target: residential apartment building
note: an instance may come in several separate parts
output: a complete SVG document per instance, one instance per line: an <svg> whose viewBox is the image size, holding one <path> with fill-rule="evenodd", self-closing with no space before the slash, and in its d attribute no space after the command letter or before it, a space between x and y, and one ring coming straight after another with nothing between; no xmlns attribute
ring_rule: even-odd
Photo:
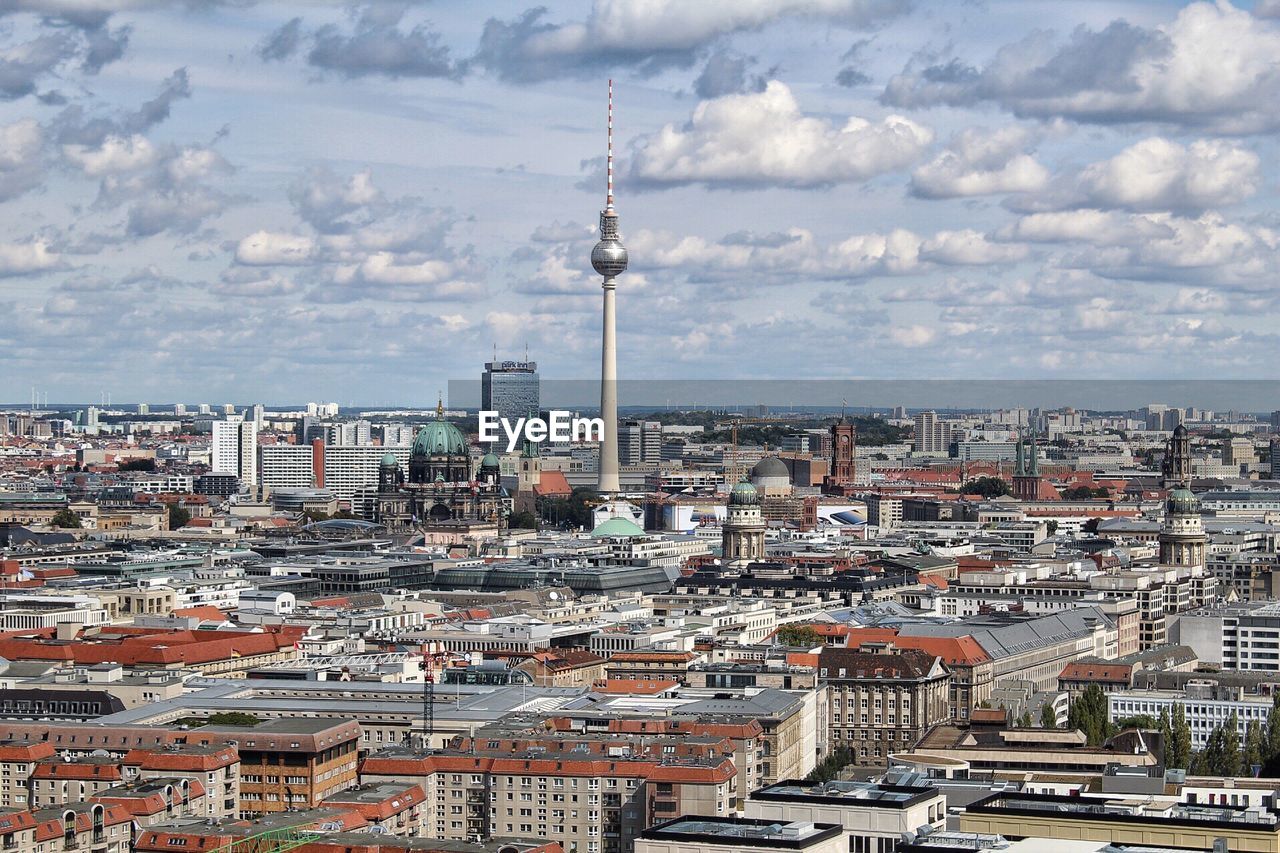
<svg viewBox="0 0 1280 853"><path fill-rule="evenodd" d="M914 421L915 430L913 439L912 450L917 454L946 455L950 444L951 434L950 425L945 421L939 419L937 413L933 411L926 411L916 415Z"/></svg>
<svg viewBox="0 0 1280 853"><path fill-rule="evenodd" d="M225 419L214 421L212 425L211 454L211 467L214 472L232 474L238 478L242 489L255 490L259 482L257 425L251 421L245 421L242 416L229 415Z"/></svg>
<svg viewBox="0 0 1280 853"><path fill-rule="evenodd" d="M563 751L547 749L516 749L498 740L466 741L427 755L398 748L373 754L363 762L361 774L365 782L410 781L421 786L427 798L426 832L439 839L482 840L500 836L542 837L579 853L621 853L632 850L635 840L646 827L684 815L721 816L731 814L737 776L732 760L711 750L683 749L673 742L669 759L663 753L638 755L622 745L602 751L589 742Z"/></svg>
<svg viewBox="0 0 1280 853"><path fill-rule="evenodd" d="M236 817L240 808L240 761L238 749L232 744L182 744L174 743L158 749L132 749L120 760L125 780L148 780L173 777L184 778L199 782L205 790L205 816L213 818Z"/></svg>
<svg viewBox="0 0 1280 853"><path fill-rule="evenodd" d="M44 741L9 740L0 744L0 808L26 809L30 807L30 780L37 766L55 756L54 745Z"/></svg>

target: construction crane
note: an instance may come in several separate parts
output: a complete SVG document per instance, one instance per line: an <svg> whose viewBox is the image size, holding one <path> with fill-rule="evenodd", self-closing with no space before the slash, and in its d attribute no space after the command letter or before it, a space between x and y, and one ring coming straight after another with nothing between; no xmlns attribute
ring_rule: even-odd
<svg viewBox="0 0 1280 853"><path fill-rule="evenodd" d="M431 738L434 734L434 696L435 692L434 663L448 656L445 652L427 652L424 647L422 664L424 675L423 698L423 750L430 749Z"/></svg>
<svg viewBox="0 0 1280 853"><path fill-rule="evenodd" d="M210 853L283 853L313 842L320 836L321 832L295 827L273 829L232 841L215 849Z"/></svg>

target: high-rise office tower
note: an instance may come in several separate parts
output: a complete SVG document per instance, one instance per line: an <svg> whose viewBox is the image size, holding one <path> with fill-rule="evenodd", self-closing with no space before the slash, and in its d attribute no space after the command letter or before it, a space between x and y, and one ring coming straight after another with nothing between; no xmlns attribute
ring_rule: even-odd
<svg viewBox="0 0 1280 853"><path fill-rule="evenodd" d="M537 370L537 362L526 361L494 361L486 363L481 379L481 410L493 411L515 423L516 419L538 414L541 410L540 389L540 379Z"/></svg>
<svg viewBox="0 0 1280 853"><path fill-rule="evenodd" d="M662 426L660 422L650 421L629 420L622 423L619 428L619 459L621 465L635 465L658 462L661 458L662 436Z"/></svg>

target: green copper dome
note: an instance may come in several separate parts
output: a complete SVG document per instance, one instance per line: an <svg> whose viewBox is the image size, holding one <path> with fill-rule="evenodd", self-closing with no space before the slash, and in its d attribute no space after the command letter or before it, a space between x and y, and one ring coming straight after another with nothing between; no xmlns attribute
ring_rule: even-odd
<svg viewBox="0 0 1280 853"><path fill-rule="evenodd" d="M467 452L466 439L457 427L445 420L437 420L426 424L419 430L412 447L411 456L463 455Z"/></svg>
<svg viewBox="0 0 1280 853"><path fill-rule="evenodd" d="M381 467L388 468L395 468L400 466L394 453L388 452L381 458Z"/></svg>
<svg viewBox="0 0 1280 853"><path fill-rule="evenodd" d="M591 537L596 538L629 537L644 536L646 532L634 522L620 517L614 517L603 522L592 530Z"/></svg>
<svg viewBox="0 0 1280 853"><path fill-rule="evenodd" d="M480 468L492 468L496 469L500 467L500 463L498 457L491 452L485 454L482 458L480 464Z"/></svg>
<svg viewBox="0 0 1280 853"><path fill-rule="evenodd" d="M744 479L734 486L730 493L729 500L730 505L747 506L756 505L759 501L758 491L755 486L751 484L748 480Z"/></svg>
<svg viewBox="0 0 1280 853"><path fill-rule="evenodd" d="M1200 500L1189 490L1185 488L1176 488L1169 493L1166 505L1166 511L1170 514L1177 514L1188 515L1199 514L1201 510Z"/></svg>

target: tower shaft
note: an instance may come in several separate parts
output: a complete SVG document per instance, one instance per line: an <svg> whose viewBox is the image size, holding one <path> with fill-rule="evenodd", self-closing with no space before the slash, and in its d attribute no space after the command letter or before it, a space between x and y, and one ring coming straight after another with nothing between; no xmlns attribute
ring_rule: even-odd
<svg viewBox="0 0 1280 853"><path fill-rule="evenodd" d="M591 259L593 267L603 280L601 372L601 399L600 410L604 433L599 450L598 491L603 494L617 493L620 489L618 452L616 310L616 277L627 268L628 256L619 236L617 215L614 208L612 131L613 124L612 82L610 79L608 94L606 207L600 214L600 239L592 251Z"/></svg>
<svg viewBox="0 0 1280 853"><path fill-rule="evenodd" d="M616 286L614 277L606 277L602 283L603 295L602 351L601 372L601 400L600 407L604 430L599 457L598 491L602 493L618 492L620 488L619 472L616 347Z"/></svg>

